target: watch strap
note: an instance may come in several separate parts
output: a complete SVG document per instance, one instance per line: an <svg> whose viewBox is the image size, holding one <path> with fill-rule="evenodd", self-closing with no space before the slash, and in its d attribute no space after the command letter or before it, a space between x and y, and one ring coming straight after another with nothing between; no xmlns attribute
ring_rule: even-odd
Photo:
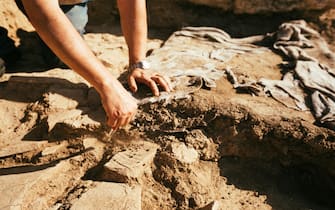
<svg viewBox="0 0 335 210"><path fill-rule="evenodd" d="M145 70L150 68L150 63L148 61L142 60L144 61L140 61L130 65L128 68L128 71L131 72L135 69L138 68Z"/></svg>

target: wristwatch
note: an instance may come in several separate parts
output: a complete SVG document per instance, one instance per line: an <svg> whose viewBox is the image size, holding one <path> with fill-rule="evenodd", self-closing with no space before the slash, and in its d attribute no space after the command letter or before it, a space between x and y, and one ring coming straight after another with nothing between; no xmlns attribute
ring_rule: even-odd
<svg viewBox="0 0 335 210"><path fill-rule="evenodd" d="M131 72L135 69L138 68L145 70L150 68L150 63L148 61L144 60L137 62L129 66L128 71Z"/></svg>

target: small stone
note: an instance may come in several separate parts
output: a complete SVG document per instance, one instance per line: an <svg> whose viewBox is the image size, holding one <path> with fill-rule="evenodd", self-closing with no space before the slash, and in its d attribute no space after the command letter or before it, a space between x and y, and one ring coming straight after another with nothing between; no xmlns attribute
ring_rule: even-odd
<svg viewBox="0 0 335 210"><path fill-rule="evenodd" d="M199 155L197 151L193 148L192 147L188 147L183 143L172 143L171 146L171 151L174 155L177 160L183 163L185 163L189 164L193 163L199 159Z"/></svg>
<svg viewBox="0 0 335 210"><path fill-rule="evenodd" d="M212 202L207 205L203 207L198 209L199 210L219 210L220 208L220 203L218 201L214 201Z"/></svg>
<svg viewBox="0 0 335 210"><path fill-rule="evenodd" d="M49 210L57 210L61 208L62 206L62 204L60 203L56 203L56 204L48 209Z"/></svg>
<svg viewBox="0 0 335 210"><path fill-rule="evenodd" d="M42 152L42 154L41 152L42 156L53 155L51 154L56 154L63 149L65 149L68 144L66 143L60 143L62 144L52 146L50 147L45 148Z"/></svg>

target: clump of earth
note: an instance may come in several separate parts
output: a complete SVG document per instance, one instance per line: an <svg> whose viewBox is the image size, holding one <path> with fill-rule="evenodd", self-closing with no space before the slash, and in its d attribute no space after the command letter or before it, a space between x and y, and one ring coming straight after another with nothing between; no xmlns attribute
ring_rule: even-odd
<svg viewBox="0 0 335 210"><path fill-rule="evenodd" d="M135 120L129 125L112 134L105 124L105 114L96 91L84 80L69 68L48 68L43 63L35 31L24 16L20 14L14 3L0 3L3 18L0 23L9 30L9 35L16 43L22 55L15 65L9 68L0 81L0 111L2 118L0 125L0 209L7 209L297 209L333 209L335 192L334 131L315 125L313 115L309 112L298 111L287 107L270 97L256 97L246 93L238 93L225 76L217 78L215 87L198 88L186 97L164 101L158 101L140 104ZM213 14L206 18L207 23L212 18L216 24L208 25L219 27L235 37L243 37L271 33L283 22L298 18L304 19L326 39L330 47L334 50L334 33L335 12L331 10L306 14L295 12L282 14L240 15L221 13L215 8ZM117 18L103 24L97 16L90 22L84 38L97 57L127 86L124 78L127 65L127 48ZM234 68L240 77L249 80L263 78L278 79L282 77L282 57L270 50L257 54L249 53L235 56L220 66ZM173 32L178 30L178 24L171 27L151 27L149 31L148 57L162 49ZM140 99L151 96L150 90L142 86L140 91L136 96ZM202 10L199 5L192 10ZM199 48L200 54L205 50Z"/></svg>

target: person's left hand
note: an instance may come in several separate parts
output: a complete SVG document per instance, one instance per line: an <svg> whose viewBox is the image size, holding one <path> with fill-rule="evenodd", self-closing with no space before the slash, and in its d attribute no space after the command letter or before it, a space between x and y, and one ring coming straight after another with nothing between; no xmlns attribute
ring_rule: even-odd
<svg viewBox="0 0 335 210"><path fill-rule="evenodd" d="M140 68L137 68L133 70L133 71L129 73L128 78L128 84L131 90L131 91L135 93L138 89L137 84L137 82L140 83L147 85L152 91L155 96L159 96L159 90L158 86L159 86L164 90L168 92L172 91L172 88L169 79L153 71L148 70L144 70Z"/></svg>

